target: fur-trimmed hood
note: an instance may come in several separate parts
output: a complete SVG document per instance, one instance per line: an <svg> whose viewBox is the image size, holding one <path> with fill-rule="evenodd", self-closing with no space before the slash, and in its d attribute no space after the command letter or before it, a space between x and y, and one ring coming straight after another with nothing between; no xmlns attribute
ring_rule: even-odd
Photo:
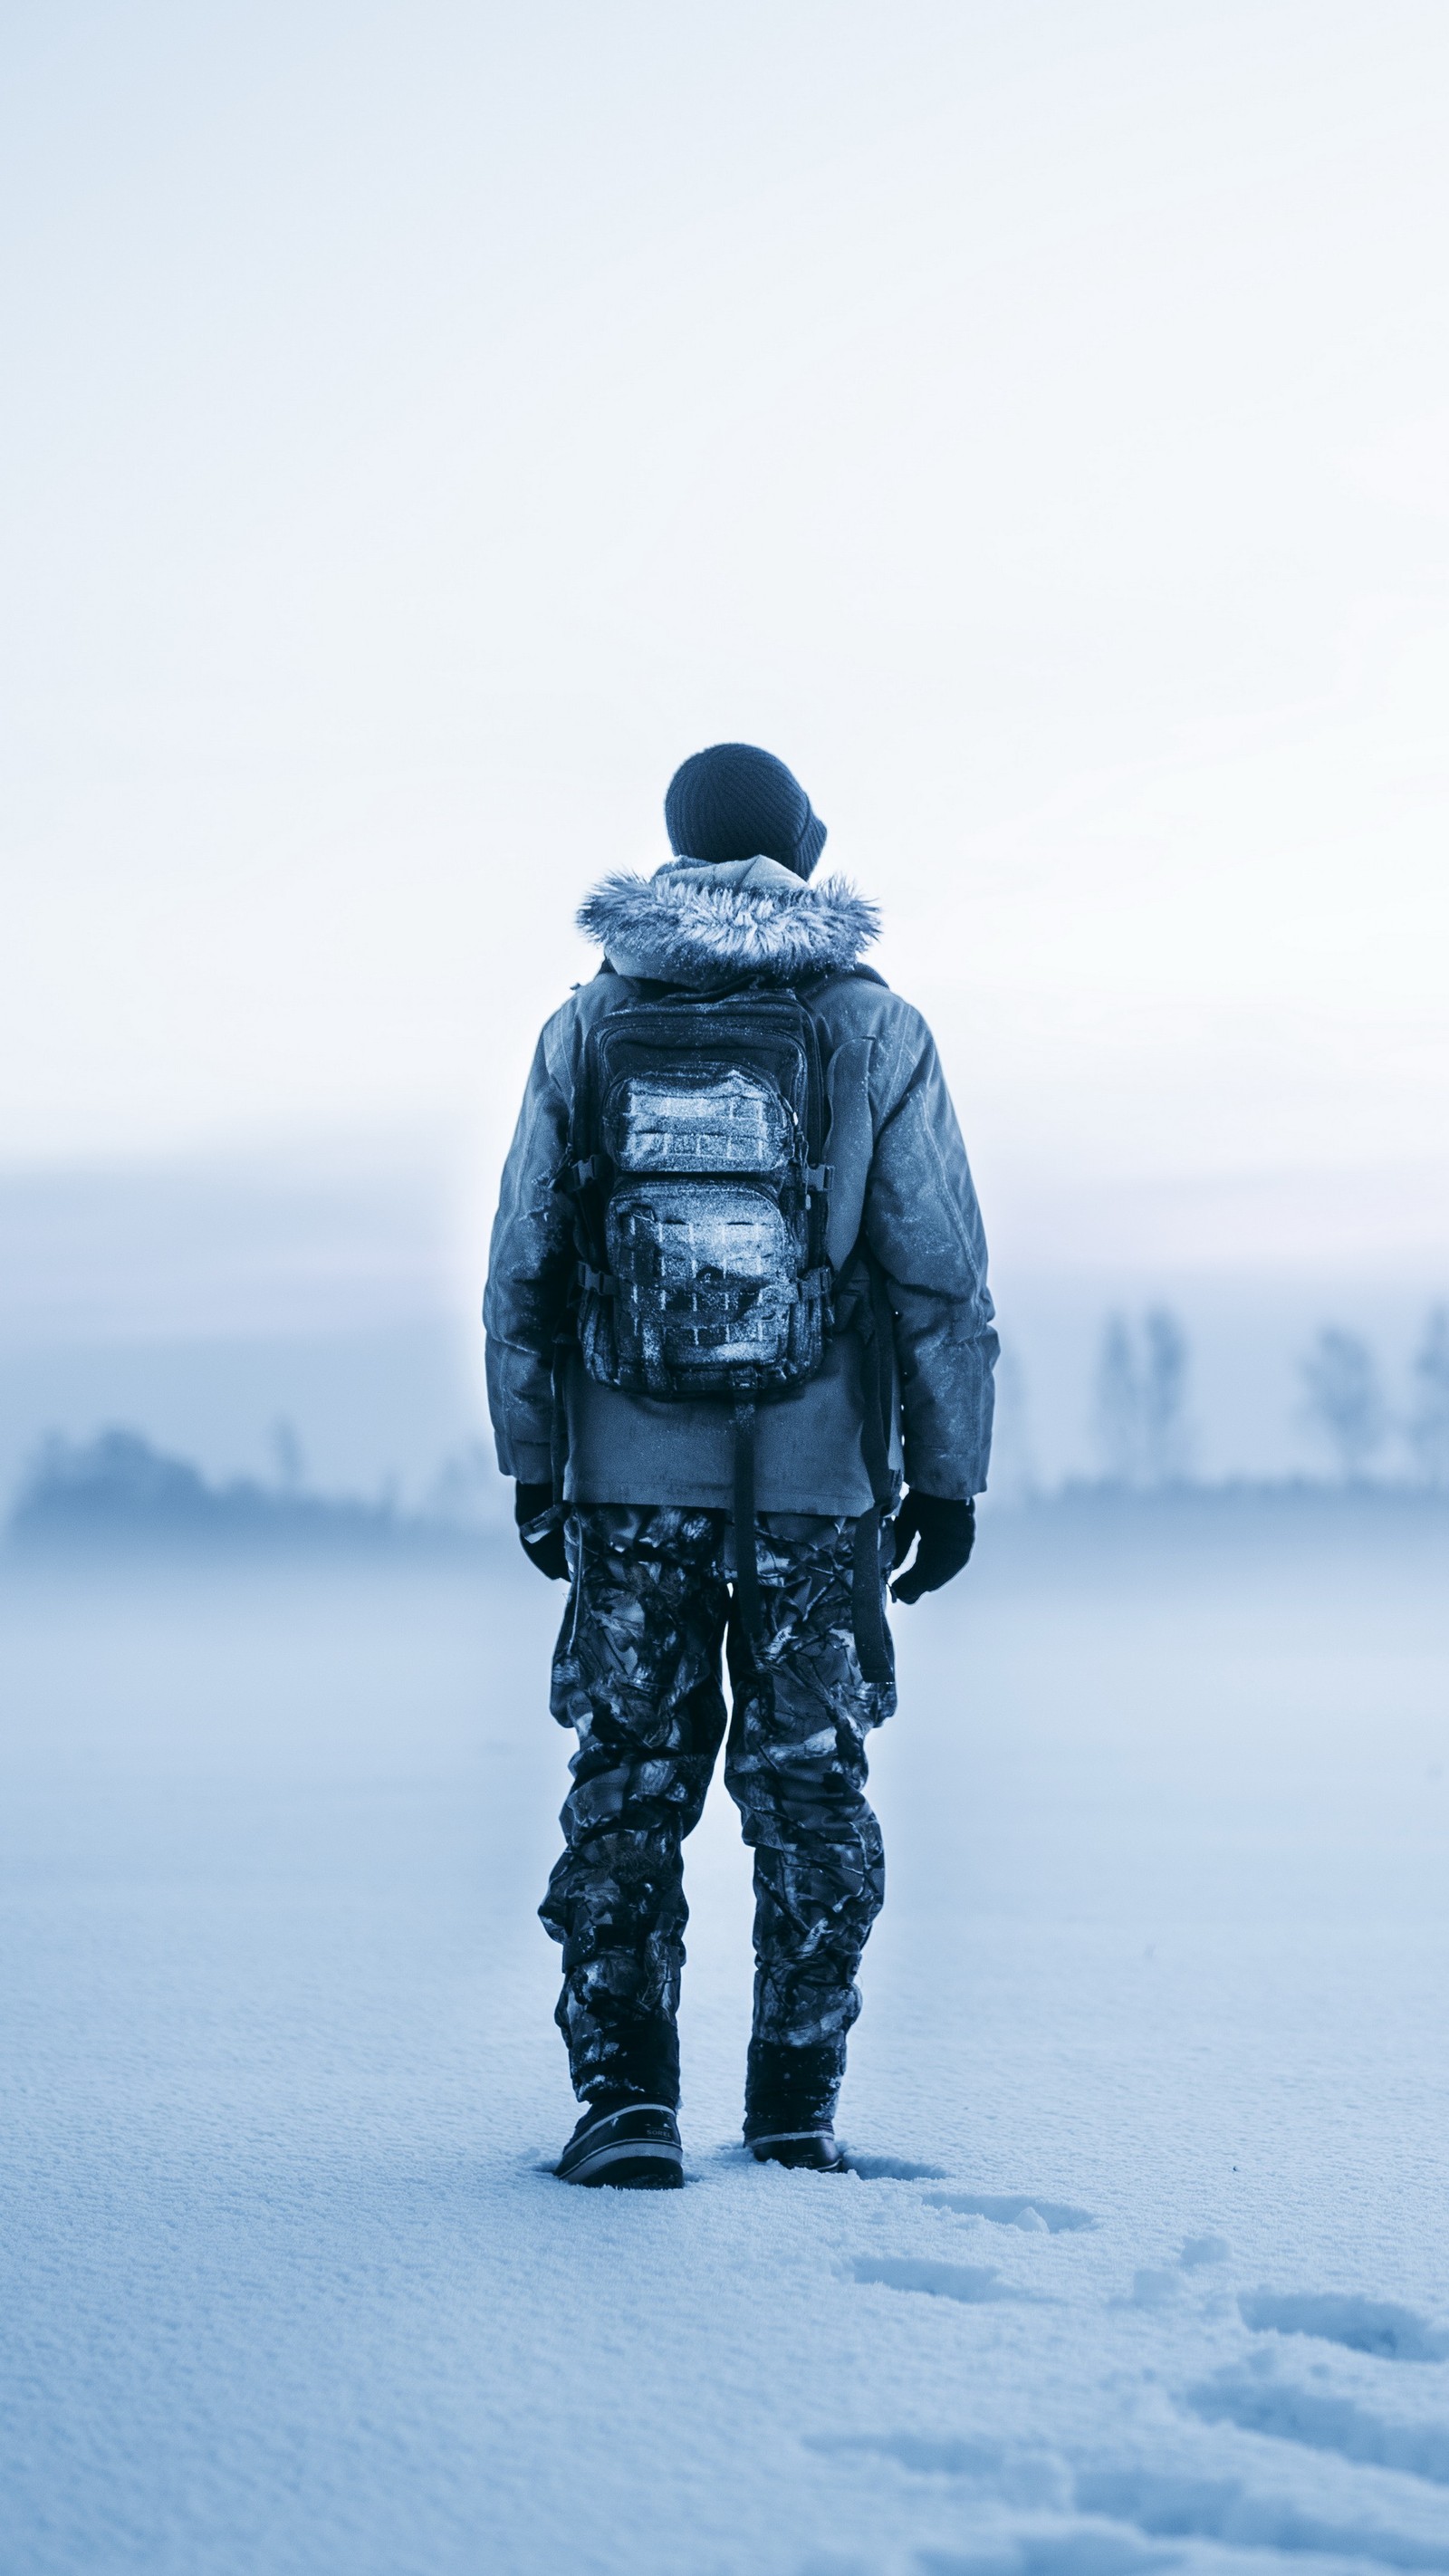
<svg viewBox="0 0 1449 2576"><path fill-rule="evenodd" d="M760 857L731 864L706 866L688 859L667 862L651 878L624 871L608 877L588 895L577 916L579 927L621 974L698 988L751 973L784 983L802 975L849 968L880 932L878 909L836 875L808 884L776 862Z"/></svg>

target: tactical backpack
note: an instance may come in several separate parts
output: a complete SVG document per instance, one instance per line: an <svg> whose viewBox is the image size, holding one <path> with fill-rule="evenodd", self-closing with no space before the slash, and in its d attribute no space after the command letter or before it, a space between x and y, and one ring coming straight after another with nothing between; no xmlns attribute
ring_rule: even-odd
<svg viewBox="0 0 1449 2576"><path fill-rule="evenodd" d="M775 989L713 999L631 1003L595 1025L587 1038L576 1107L577 1156L570 1170L586 1235L576 1327L585 1369L599 1383L666 1400L713 1396L746 1403L807 1378L819 1368L830 1323L830 1273L823 1257L829 1172L823 1167L824 1091L817 1025L795 996Z"/></svg>
<svg viewBox="0 0 1449 2576"><path fill-rule="evenodd" d="M754 1407L816 1374L834 1323L833 1275L824 1253L831 1173L823 1161L827 1107L818 1023L795 992L774 985L737 988L725 995L630 1001L592 1025L583 1050L563 1186L574 1198L578 1257L574 1329L587 1375L604 1385L666 1401L711 1398L731 1403L735 1428L734 1517L740 1606L751 1629L758 1618L754 1493ZM869 1677L878 1679L886 1656L877 1569L881 1507L888 1507L880 1415L881 1344L875 1336L876 1387L867 1392L867 1439L877 1506L857 1533L856 1628Z"/></svg>

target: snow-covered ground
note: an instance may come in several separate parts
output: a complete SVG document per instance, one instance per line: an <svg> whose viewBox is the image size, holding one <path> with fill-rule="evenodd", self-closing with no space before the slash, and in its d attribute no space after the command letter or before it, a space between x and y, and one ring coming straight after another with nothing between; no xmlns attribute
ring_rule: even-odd
<svg viewBox="0 0 1449 2576"><path fill-rule="evenodd" d="M551 2014L556 1956L532 1915L553 1851L566 1745L544 1711L545 1654L560 1601L524 1568L7 1574L0 1592L4 1908L3 2541L4 2576L137 2569L154 2576L778 2576L1102 2576L1333 2560L1367 2568L1449 2570L1449 1580L1449 1536L1407 1512L1226 1519L997 1519L956 1590L898 1618L903 1704L874 1761L892 1874L843 2114L857 2170L834 2180L754 2170L735 2144L749 1992L747 1869L721 1792L691 1850L685 2125L690 2188L674 2197L567 2192L546 2171L573 2117Z"/></svg>

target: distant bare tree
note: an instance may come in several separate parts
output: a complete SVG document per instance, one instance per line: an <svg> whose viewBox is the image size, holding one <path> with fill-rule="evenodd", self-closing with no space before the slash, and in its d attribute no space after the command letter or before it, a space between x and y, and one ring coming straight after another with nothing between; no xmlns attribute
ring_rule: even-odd
<svg viewBox="0 0 1449 2576"><path fill-rule="evenodd" d="M1007 1346L1001 1351L995 1372L995 1404L992 1450L992 1490L998 1499L1019 1503L1030 1501L1040 1489L1032 1432L1029 1397L1021 1363L1014 1350Z"/></svg>
<svg viewBox="0 0 1449 2576"><path fill-rule="evenodd" d="M1136 1483L1142 1468L1143 1391L1131 1332L1126 1318L1121 1313L1110 1315L1104 1327L1096 1371L1095 1400L1096 1427L1100 1457L1106 1479L1116 1484Z"/></svg>
<svg viewBox="0 0 1449 2576"><path fill-rule="evenodd" d="M1161 1486L1184 1476L1187 1464L1186 1390L1188 1366L1188 1341L1178 1318L1164 1307L1148 1311L1137 1330L1121 1312L1110 1315L1103 1328L1095 1380L1095 1416L1099 1455L1104 1476L1113 1484Z"/></svg>
<svg viewBox="0 0 1449 2576"><path fill-rule="evenodd" d="M1371 1459L1382 1445L1387 1427L1387 1413L1373 1351L1363 1337L1340 1327L1324 1326L1301 1366L1308 1417L1334 1453L1346 1483L1362 1481Z"/></svg>
<svg viewBox="0 0 1449 2576"><path fill-rule="evenodd" d="M1143 1463L1149 1482L1160 1485L1176 1481L1186 1473L1187 1458L1186 1391L1189 1353L1186 1335L1178 1318L1169 1310L1160 1307L1147 1313L1143 1326L1145 1358L1141 1381Z"/></svg>
<svg viewBox="0 0 1449 2576"><path fill-rule="evenodd" d="M1433 1487L1449 1486L1449 1306L1439 1305L1426 1318L1423 1337L1413 1363L1414 1400L1407 1428L1410 1445L1421 1476Z"/></svg>
<svg viewBox="0 0 1449 2576"><path fill-rule="evenodd" d="M498 1470L491 1445L474 1439L443 1459L423 1501L424 1516L462 1531L479 1532L512 1529L511 1492Z"/></svg>
<svg viewBox="0 0 1449 2576"><path fill-rule="evenodd" d="M305 1462L301 1443L294 1425L288 1419L280 1418L272 1425L268 1442L275 1483L284 1494L293 1495L300 1493L304 1482Z"/></svg>

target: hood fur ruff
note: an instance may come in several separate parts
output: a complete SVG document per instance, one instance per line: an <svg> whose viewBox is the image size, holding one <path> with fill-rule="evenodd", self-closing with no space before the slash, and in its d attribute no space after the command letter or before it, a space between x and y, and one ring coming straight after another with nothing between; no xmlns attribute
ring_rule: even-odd
<svg viewBox="0 0 1449 2576"><path fill-rule="evenodd" d="M750 973L783 982L818 971L848 969L880 932L879 910L838 876L807 884L768 862L750 862L751 884L727 882L723 870L663 867L653 878L622 871L609 877L588 896L577 914L578 926L620 973L696 988Z"/></svg>

